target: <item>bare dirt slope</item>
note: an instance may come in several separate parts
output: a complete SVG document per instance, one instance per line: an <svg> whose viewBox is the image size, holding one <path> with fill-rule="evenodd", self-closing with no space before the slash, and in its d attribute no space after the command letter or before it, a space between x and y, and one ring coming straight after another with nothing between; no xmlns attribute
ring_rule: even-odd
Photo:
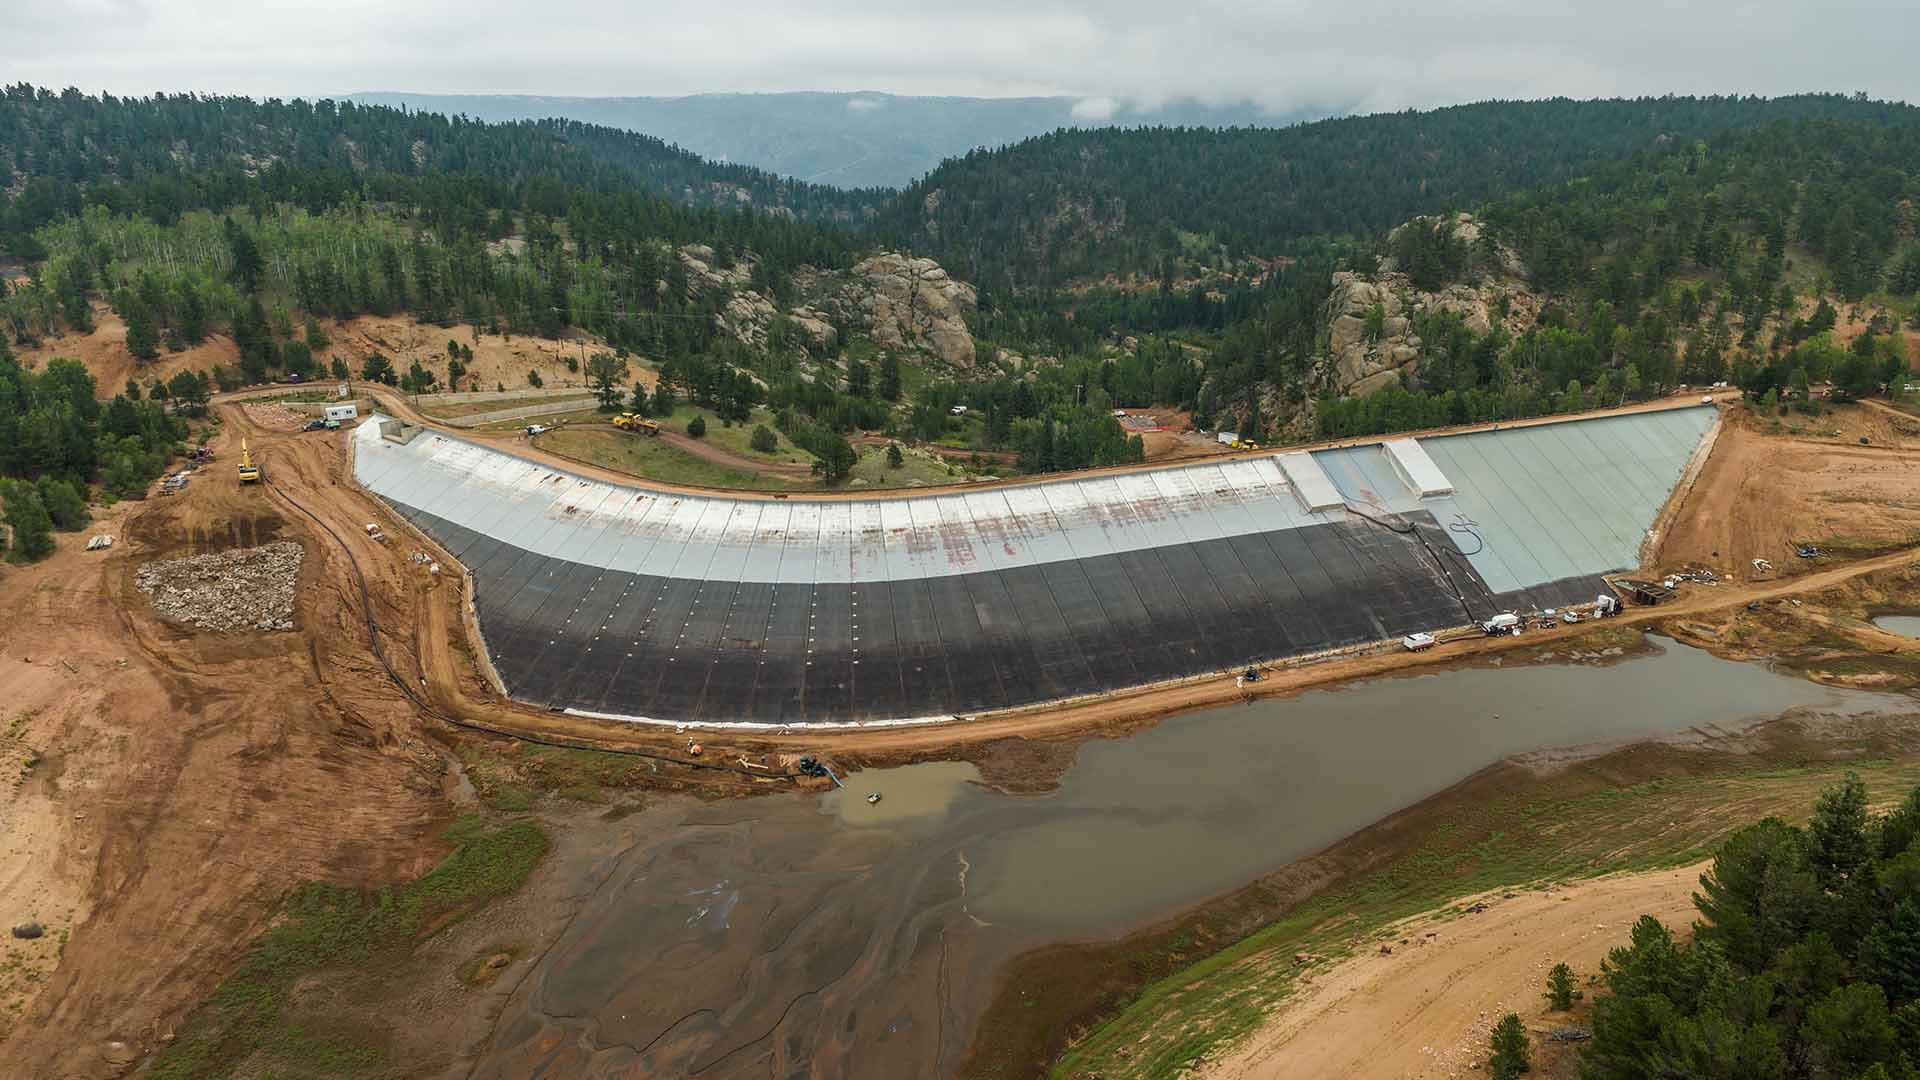
<svg viewBox="0 0 1920 1080"><path fill-rule="evenodd" d="M262 491L239 488L230 467L238 446L179 498L121 505L93 529L122 537L107 554L81 551L84 535L62 537L60 553L37 567L0 570L0 695L18 743L40 756L21 785L0 792L0 921L41 920L49 936L24 944L43 979L12 989L0 1018L0 1053L9 1075L53 1077L108 1075L156 1044L215 985L292 887L312 879L373 885L420 873L435 861L448 811L436 788L440 756L418 737L403 698L368 673L364 652L352 647L355 612L343 603L338 557L280 514ZM216 635L170 625L157 618L131 582L134 568L150 559L260 544L275 539L297 539L309 547L293 632Z"/></svg>
<svg viewBox="0 0 1920 1080"><path fill-rule="evenodd" d="M528 372L538 373L545 388L586 387L584 371L568 371L569 358L581 369L587 356L607 348L599 338L577 332L561 340L479 333L469 324L442 326L416 323L406 316L365 316L344 320L320 320L332 343L318 355L322 363L339 356L357 378L365 358L377 352L387 356L402 373L417 359L445 384L448 340L454 340L474 351L461 390L523 389L529 386ZM103 397L120 392L130 377L144 386L187 370L210 372L216 365L238 369L238 348L229 336L215 333L200 344L177 353L162 349L156 360L138 362L126 348L126 324L104 305L95 305L95 330L89 334L65 334L16 351L24 365L40 366L55 356L80 360L94 376ZM636 360L630 364L628 386L637 380L651 388L658 381L655 371Z"/></svg>
<svg viewBox="0 0 1920 1080"><path fill-rule="evenodd" d="M1902 432L1918 430L1897 416L1864 404L1834 407L1818 418L1794 418L1779 424L1741 409L1728 410L1712 453L1693 488L1677 506L1651 564L1664 569L1703 564L1743 582L1813 570L1796 559L1794 549L1800 542L1842 547L1853 553L1910 545L1920 540L1920 440ZM1767 559L1776 569L1770 576L1755 570L1752 559Z"/></svg>
<svg viewBox="0 0 1920 1080"><path fill-rule="evenodd" d="M1390 956L1363 952L1316 976L1247 1042L1200 1074L1213 1080L1348 1078L1437 1078L1471 1076L1483 1071L1491 1026L1508 1012L1517 1012L1533 1034L1538 1066L1554 1055L1540 1035L1569 1021L1567 1015L1548 1012L1542 994L1547 973L1556 962L1568 962L1580 978L1597 973L1607 952L1623 943L1633 922L1648 913L1671 926L1685 926L1693 914L1691 894L1705 865L1613 877L1535 892L1488 895L1486 911L1437 922L1430 913L1394 926Z"/></svg>
<svg viewBox="0 0 1920 1080"><path fill-rule="evenodd" d="M165 381L182 371L194 370L208 372L215 366L237 367L238 350L230 336L213 333L201 343L176 354L163 349L154 361L141 363L126 348L126 325L104 305L94 306L95 330L89 334L67 334L45 339L31 347L14 348L22 364L31 368L44 366L47 361L59 356L80 361L93 375L103 397L120 393L130 377L145 386L156 381Z"/></svg>

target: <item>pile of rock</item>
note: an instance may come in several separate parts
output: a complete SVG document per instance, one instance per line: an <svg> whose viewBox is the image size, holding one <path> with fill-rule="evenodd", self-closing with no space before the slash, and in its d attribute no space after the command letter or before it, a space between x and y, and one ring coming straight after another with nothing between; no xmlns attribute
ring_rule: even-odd
<svg viewBox="0 0 1920 1080"><path fill-rule="evenodd" d="M277 402L243 405L243 410L252 422L269 430L284 431L299 431L311 417L300 414Z"/></svg>
<svg viewBox="0 0 1920 1080"><path fill-rule="evenodd" d="M150 595L154 608L167 619L218 633L249 629L267 631L293 629L294 596L304 552L300 542L282 541L259 547L150 563L136 571L136 585Z"/></svg>

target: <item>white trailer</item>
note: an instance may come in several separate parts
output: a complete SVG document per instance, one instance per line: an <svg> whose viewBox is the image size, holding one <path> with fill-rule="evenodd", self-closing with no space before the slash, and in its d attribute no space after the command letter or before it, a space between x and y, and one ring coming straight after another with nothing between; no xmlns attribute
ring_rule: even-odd
<svg viewBox="0 0 1920 1080"><path fill-rule="evenodd" d="M335 423L358 419L357 405L349 403L340 405L329 405L325 408L324 419L331 423Z"/></svg>

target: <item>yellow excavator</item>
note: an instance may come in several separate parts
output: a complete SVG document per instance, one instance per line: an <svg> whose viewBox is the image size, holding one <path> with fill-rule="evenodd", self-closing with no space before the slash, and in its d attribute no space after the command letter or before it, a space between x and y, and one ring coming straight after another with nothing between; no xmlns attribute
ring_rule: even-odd
<svg viewBox="0 0 1920 1080"><path fill-rule="evenodd" d="M261 477L261 472L258 466L253 463L247 441L243 438L240 460L238 466L238 475L240 483L244 484L257 483Z"/></svg>

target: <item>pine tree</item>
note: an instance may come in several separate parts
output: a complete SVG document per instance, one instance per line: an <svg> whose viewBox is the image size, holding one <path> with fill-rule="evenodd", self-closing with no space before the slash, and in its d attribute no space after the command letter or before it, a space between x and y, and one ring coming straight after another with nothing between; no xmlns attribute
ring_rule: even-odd
<svg viewBox="0 0 1920 1080"><path fill-rule="evenodd" d="M1517 1014L1510 1013L1501 1019L1493 1030L1491 1038L1492 1055L1488 1067L1494 1080L1512 1080L1530 1071L1527 1034Z"/></svg>
<svg viewBox="0 0 1920 1080"><path fill-rule="evenodd" d="M686 431L689 436L695 438L702 438L706 432L706 425L704 417L696 414L686 425Z"/></svg>
<svg viewBox="0 0 1920 1080"><path fill-rule="evenodd" d="M894 469L901 468L904 463L903 453L897 443L889 443L886 455L888 467Z"/></svg>
<svg viewBox="0 0 1920 1080"><path fill-rule="evenodd" d="M880 398L890 402L899 400L902 392L900 363L897 357L889 353L881 359L877 393Z"/></svg>
<svg viewBox="0 0 1920 1080"><path fill-rule="evenodd" d="M128 306L125 314L127 350L137 360L143 362L152 361L158 354L159 338L151 312L144 304L136 302Z"/></svg>
<svg viewBox="0 0 1920 1080"><path fill-rule="evenodd" d="M1812 843L1807 860L1825 888L1836 891L1844 878L1871 856L1867 824L1867 793L1864 783L1857 774L1849 772L1839 785L1823 792L1816 804L1813 818L1808 830Z"/></svg>
<svg viewBox="0 0 1920 1080"><path fill-rule="evenodd" d="M225 224L225 233L232 262L230 274L248 293L256 292L259 286L259 278L264 266L264 261L252 236L236 219L228 218Z"/></svg>
<svg viewBox="0 0 1920 1080"><path fill-rule="evenodd" d="M71 532L84 528L91 521L83 492L67 481L48 475L42 475L35 485L36 493L55 527L60 531Z"/></svg>
<svg viewBox="0 0 1920 1080"><path fill-rule="evenodd" d="M16 561L35 562L53 553L55 547L52 520L33 485L22 480L8 480L0 483L0 503L4 503L4 515L12 533L12 556Z"/></svg>
<svg viewBox="0 0 1920 1080"><path fill-rule="evenodd" d="M1582 994L1576 989L1573 971L1568 964L1562 962L1554 965L1549 974L1547 984L1547 990L1544 995L1552 1009L1556 1011L1567 1011L1572 1009L1574 1003Z"/></svg>

